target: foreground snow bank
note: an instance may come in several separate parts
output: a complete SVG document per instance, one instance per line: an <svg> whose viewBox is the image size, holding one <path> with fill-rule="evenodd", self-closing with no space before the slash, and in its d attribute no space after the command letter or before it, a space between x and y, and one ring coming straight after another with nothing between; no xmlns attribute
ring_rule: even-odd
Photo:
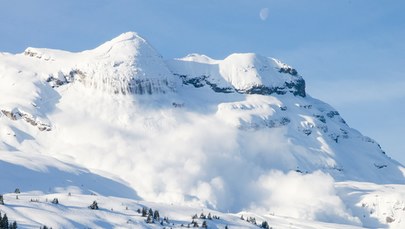
<svg viewBox="0 0 405 229"><path fill-rule="evenodd" d="M23 193L9 193L4 195L5 205L0 205L0 210L2 215L7 214L9 221L16 221L19 228L37 228L44 226L55 228L135 228L176 228L193 227L194 223L198 224L200 228L205 223L208 228L223 228L227 227L232 229L257 228L265 221L272 228L290 228L311 229L315 228L319 229L348 228L354 229L359 227L348 225L324 223L309 220L302 220L267 214L257 214L249 212L242 212L238 214L223 213L210 209L198 207L190 207L174 205L168 205L150 202L138 201L122 198L91 195L60 193L45 194L38 192ZM154 212L158 211L159 217L148 221L149 208ZM98 209L91 209L88 207L96 201ZM146 216L142 216L142 209L146 209Z"/></svg>

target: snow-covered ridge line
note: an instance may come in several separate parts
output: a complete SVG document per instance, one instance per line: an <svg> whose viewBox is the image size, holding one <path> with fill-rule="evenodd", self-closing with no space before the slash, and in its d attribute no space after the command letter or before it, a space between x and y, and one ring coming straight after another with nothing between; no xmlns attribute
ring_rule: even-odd
<svg viewBox="0 0 405 229"><path fill-rule="evenodd" d="M35 48L27 48L22 56L25 56L24 61L37 65L36 68L41 70L37 74L46 76L46 80L52 87L56 87L76 81L81 83L90 88L113 94L161 94L174 92L176 83L175 79L156 50L148 44L146 40L132 32L127 32L107 42L92 50L74 53L58 50ZM19 61L18 55L15 55L15 61Z"/></svg>
<svg viewBox="0 0 405 229"><path fill-rule="evenodd" d="M223 60L215 60L203 55L193 54L182 58L164 61L161 56L146 40L135 33L129 31L107 42L92 50L74 53L48 49L27 48L23 54L29 58L35 58L32 62L39 65L43 65L53 69L51 73L43 73L48 74L47 81L53 86L60 86L66 83L78 80L87 86L98 90L116 94L163 94L175 91L179 82L196 87L208 86L215 92L229 93L236 92L244 94L259 94L266 95L291 93L305 98L305 82L295 69L274 58L269 58L251 53L239 53L231 54Z"/></svg>

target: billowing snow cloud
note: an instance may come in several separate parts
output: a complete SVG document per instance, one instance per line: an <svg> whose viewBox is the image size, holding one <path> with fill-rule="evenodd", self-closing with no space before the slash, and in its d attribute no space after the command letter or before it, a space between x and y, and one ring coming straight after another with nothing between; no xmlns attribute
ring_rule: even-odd
<svg viewBox="0 0 405 229"><path fill-rule="evenodd" d="M262 176L256 181L257 193L257 201L251 205L252 209L262 209L263 212L272 212L273 214L299 218L347 224L360 224L359 220L351 215L340 198L336 194L334 183L334 179L329 175L318 171L308 174L302 174L295 172L290 172L286 174L279 171L272 171Z"/></svg>

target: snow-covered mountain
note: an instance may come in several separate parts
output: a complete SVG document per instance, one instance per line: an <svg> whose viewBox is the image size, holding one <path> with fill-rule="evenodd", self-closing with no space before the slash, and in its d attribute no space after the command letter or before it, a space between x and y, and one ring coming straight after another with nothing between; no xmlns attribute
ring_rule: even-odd
<svg viewBox="0 0 405 229"><path fill-rule="evenodd" d="M128 32L92 50L77 53L30 47L20 54L0 53L0 174L2 183L0 193L4 193L5 204L0 209L26 227L37 227L43 224L55 227L163 227L159 224L147 224L135 209L146 205L162 209L173 220L172 228L187 224L187 216L201 210L214 212L224 219L208 223L212 228L254 226L239 219L241 214L272 222L275 228L284 228L294 224L296 228L335 228L360 226L373 227L404 227L405 210L405 167L386 155L377 142L350 127L333 107L310 96L305 90L305 81L296 69L278 60L251 53L232 54L223 60L216 60L204 55L192 54L180 59L164 60L152 46L137 34ZM102 213L86 209L92 199L98 199L105 207ZM46 200L56 196L63 201L56 207ZM13 192L17 188L22 191L19 200ZM57 220L48 218L53 214L63 215ZM81 209L81 214L73 214L76 208Z"/></svg>

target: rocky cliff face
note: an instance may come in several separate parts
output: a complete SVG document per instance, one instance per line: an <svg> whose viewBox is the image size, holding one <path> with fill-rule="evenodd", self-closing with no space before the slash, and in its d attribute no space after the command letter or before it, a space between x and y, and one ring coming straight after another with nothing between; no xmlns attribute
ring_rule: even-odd
<svg viewBox="0 0 405 229"><path fill-rule="evenodd" d="M190 55L184 58L168 61L168 64L175 75L180 76L184 84L191 84L196 87L200 87L207 86L216 92L229 93L235 92L245 94L256 94L267 95L276 94L280 95L288 93L298 96L304 97L306 96L304 79L300 76L296 70L276 59L264 57L256 54L248 53L242 54L233 54L222 60L214 60L206 56L196 54Z"/></svg>

